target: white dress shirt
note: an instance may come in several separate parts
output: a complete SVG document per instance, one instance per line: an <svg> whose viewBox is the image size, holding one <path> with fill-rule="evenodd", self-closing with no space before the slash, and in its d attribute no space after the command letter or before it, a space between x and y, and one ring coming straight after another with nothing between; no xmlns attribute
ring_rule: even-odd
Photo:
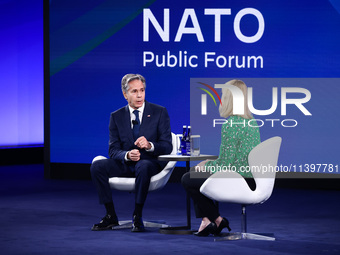
<svg viewBox="0 0 340 255"><path fill-rule="evenodd" d="M143 103L143 105L139 108L135 110L138 110L139 114L139 120L141 125L142 123L142 119L145 106L145 103ZM135 114L132 112L136 109L134 109L129 105L130 117L131 128L133 128L133 124L132 121L135 120L135 116L134 118Z"/></svg>
<svg viewBox="0 0 340 255"><path fill-rule="evenodd" d="M133 112L135 109L133 109L129 104L128 106L130 113L130 117L131 129L133 128L133 124L132 121L135 120L135 114ZM139 119L141 125L142 123L142 119L145 106L145 103L143 103L143 105L139 108L135 110L138 110L139 112ZM152 152L154 151L154 146L152 142L149 142L151 146L152 147L148 150L145 151ZM125 155L125 159L126 161L130 161L131 160L127 158L128 151Z"/></svg>

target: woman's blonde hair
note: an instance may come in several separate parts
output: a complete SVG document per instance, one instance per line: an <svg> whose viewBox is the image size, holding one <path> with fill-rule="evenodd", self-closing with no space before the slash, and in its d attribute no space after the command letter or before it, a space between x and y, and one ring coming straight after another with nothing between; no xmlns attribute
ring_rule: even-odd
<svg viewBox="0 0 340 255"><path fill-rule="evenodd" d="M246 119L249 119L253 118L252 114L249 109L248 104L248 96L247 87L245 83L243 81L239 80L232 80L226 83L228 85L232 85L238 87L242 91L244 98L244 113L243 115L239 114L234 114L233 111L233 96L231 92L228 88L223 88L222 91L222 97L221 99L222 103L219 107L219 110L220 116L226 118L233 115L238 115Z"/></svg>

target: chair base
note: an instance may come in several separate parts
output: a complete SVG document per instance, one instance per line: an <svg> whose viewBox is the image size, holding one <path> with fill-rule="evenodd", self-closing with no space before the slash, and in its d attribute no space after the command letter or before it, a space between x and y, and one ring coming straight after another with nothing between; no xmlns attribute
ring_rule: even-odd
<svg viewBox="0 0 340 255"><path fill-rule="evenodd" d="M275 239L274 234L264 233L252 234L254 233L245 233L237 232L235 233L228 233L219 238L214 239L214 241L223 241L242 240L247 239L254 240L273 241L277 240Z"/></svg>
<svg viewBox="0 0 340 255"><path fill-rule="evenodd" d="M192 233L197 231L195 231L190 229L190 227L186 226L178 226L176 227L171 227L161 228L159 229L159 233L164 234L182 235L189 235L194 234Z"/></svg>
<svg viewBox="0 0 340 255"><path fill-rule="evenodd" d="M143 221L144 227L147 228L166 228L171 226L164 223L166 222L162 221ZM117 226L112 227L113 230L124 229L132 228L132 222L131 220L128 220L124 221L119 221L119 225Z"/></svg>

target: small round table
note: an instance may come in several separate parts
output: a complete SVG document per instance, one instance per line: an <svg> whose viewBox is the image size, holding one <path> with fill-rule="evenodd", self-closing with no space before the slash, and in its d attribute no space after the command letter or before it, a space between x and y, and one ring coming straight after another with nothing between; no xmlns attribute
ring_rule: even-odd
<svg viewBox="0 0 340 255"><path fill-rule="evenodd" d="M186 156L170 154L168 155L162 155L158 156L158 160L163 161L185 161L186 163L186 171L187 173L190 169L190 161L200 161L209 159L212 160L219 158L215 155L210 155L202 154L195 156ZM166 234L192 234L191 225L191 210L190 197L188 193L187 192L186 199L186 203L187 221L187 225L185 226L172 227L162 228L158 231L161 233Z"/></svg>

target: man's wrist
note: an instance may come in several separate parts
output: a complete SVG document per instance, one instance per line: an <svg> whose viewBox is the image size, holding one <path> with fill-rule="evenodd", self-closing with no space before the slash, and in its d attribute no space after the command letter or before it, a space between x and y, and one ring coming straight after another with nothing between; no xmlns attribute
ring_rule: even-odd
<svg viewBox="0 0 340 255"><path fill-rule="evenodd" d="M128 157L128 153L131 151L127 151L125 154L124 160L127 161L131 161Z"/></svg>
<svg viewBox="0 0 340 255"><path fill-rule="evenodd" d="M145 150L148 152L153 152L154 150L154 146L152 142L147 142L150 144L150 148Z"/></svg>

